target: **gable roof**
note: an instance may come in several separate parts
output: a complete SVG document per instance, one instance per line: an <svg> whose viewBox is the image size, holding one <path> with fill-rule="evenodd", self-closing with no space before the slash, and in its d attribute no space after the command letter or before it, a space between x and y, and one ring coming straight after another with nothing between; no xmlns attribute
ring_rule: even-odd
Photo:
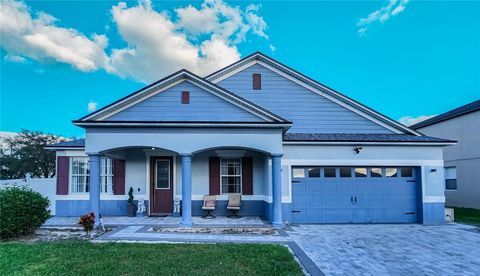
<svg viewBox="0 0 480 276"><path fill-rule="evenodd" d="M188 81L213 94L265 120L266 123L291 124L291 123L279 116L241 97L221 87L202 78L187 70L183 69L126 96L94 112L74 121L75 125L85 125L88 123L95 123L108 122L107 118L121 111L158 93L182 81ZM160 124L163 122L157 121L156 124Z"/></svg>
<svg viewBox="0 0 480 276"><path fill-rule="evenodd" d="M422 134L368 107L317 81L295 70L260 52L256 52L248 56L205 77L205 79L215 83L235 73L258 63L270 69L278 71L292 79L303 84L308 89L316 93L320 93L324 96L352 110L354 110L361 115L398 133L406 133L421 136Z"/></svg>
<svg viewBox="0 0 480 276"><path fill-rule="evenodd" d="M480 100L477 100L473 102L451 110L439 115L418 123L411 126L409 127L413 129L417 129L429 126L438 123L451 119L467 114L473 112L480 110Z"/></svg>

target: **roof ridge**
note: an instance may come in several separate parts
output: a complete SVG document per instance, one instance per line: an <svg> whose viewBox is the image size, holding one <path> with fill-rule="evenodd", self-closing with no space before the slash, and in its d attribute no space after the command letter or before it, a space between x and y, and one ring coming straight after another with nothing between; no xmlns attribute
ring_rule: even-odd
<svg viewBox="0 0 480 276"><path fill-rule="evenodd" d="M416 129L432 125L441 122L455 118L475 111L480 110L480 100L476 100L474 101L469 103L450 110L433 117L410 126L410 128Z"/></svg>

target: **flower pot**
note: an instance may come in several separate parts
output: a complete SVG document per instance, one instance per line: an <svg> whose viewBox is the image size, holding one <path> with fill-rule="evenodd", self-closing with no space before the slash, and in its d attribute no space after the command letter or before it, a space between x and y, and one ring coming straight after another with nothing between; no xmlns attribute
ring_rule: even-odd
<svg viewBox="0 0 480 276"><path fill-rule="evenodd" d="M135 217L136 213L136 206L134 204L131 204L127 205L127 213L128 217Z"/></svg>

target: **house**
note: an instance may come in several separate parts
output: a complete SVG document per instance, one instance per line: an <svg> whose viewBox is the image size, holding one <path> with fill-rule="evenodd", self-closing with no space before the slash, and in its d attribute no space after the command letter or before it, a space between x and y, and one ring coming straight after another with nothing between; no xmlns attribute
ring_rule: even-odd
<svg viewBox="0 0 480 276"><path fill-rule="evenodd" d="M411 223L438 224L444 221L444 179L442 147L454 144L453 141L426 136L397 122L261 53L257 52L203 78L185 70L180 70L72 123L85 129L85 139L53 145L48 148L57 151L57 189L56 216L77 216L89 211L106 215L126 215L126 192L132 187L136 199L145 199L149 215L171 214L174 198L182 199L182 225L192 225L192 216L202 215L201 207L203 195L217 195L217 215L226 214L228 193L242 193L241 215L262 216L274 225L289 223Z"/></svg>
<svg viewBox="0 0 480 276"><path fill-rule="evenodd" d="M445 193L447 206L464 207L475 208L480 209L480 100L478 100L416 124L411 127L416 130L427 135L431 135L459 141L456 146L443 148L445 167Z"/></svg>

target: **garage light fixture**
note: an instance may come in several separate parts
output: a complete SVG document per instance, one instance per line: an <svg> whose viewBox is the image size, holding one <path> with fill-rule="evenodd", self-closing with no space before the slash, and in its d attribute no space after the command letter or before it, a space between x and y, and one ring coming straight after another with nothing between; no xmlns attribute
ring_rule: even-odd
<svg viewBox="0 0 480 276"><path fill-rule="evenodd" d="M364 148L360 146L356 146L353 148L353 152L354 150L357 154L361 153L359 152Z"/></svg>

